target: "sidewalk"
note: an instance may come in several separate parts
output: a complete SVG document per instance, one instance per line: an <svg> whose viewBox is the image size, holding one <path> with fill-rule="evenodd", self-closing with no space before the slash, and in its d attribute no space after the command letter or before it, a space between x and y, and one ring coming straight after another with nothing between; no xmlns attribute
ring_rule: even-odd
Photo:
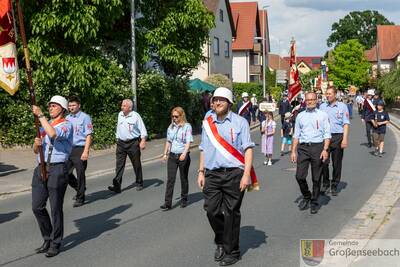
<svg viewBox="0 0 400 267"><path fill-rule="evenodd" d="M31 149L8 149L0 151L0 197L3 196L21 192L30 191L31 187L31 182L33 170L37 165L36 158ZM103 150L91 150L86 173L87 179L92 179L100 176L112 174L115 172L115 147ZM142 151L141 159L143 163L149 162L161 159L166 138L150 140L146 145L146 149ZM190 148L197 148L200 142L200 135L194 135L194 141ZM132 168L129 160L127 160L126 169ZM251 125L252 130L259 127L258 123Z"/></svg>

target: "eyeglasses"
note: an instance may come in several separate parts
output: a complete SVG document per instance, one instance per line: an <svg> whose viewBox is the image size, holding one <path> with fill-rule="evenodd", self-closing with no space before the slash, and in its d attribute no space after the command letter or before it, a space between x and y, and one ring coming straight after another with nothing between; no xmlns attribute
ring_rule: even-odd
<svg viewBox="0 0 400 267"><path fill-rule="evenodd" d="M213 98L212 102L215 103L219 102L224 103L228 102L227 99L223 98Z"/></svg>
<svg viewBox="0 0 400 267"><path fill-rule="evenodd" d="M305 101L316 101L318 99L305 99Z"/></svg>

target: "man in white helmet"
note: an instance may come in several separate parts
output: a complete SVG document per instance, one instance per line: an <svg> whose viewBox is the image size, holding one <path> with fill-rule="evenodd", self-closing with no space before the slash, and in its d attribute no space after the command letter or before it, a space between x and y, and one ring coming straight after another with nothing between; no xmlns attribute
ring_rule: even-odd
<svg viewBox="0 0 400 267"><path fill-rule="evenodd" d="M251 119L251 114L253 109L251 101L249 101L249 96L247 92L243 92L241 96L242 98L241 102L240 100L237 107L237 114L238 114L246 119L249 125L250 125Z"/></svg>
<svg viewBox="0 0 400 267"><path fill-rule="evenodd" d="M198 174L198 185L203 191L205 198L204 208L205 208L209 222L215 234L215 242L217 246L214 256L214 260L220 262L220 266L227 266L235 263L240 259L239 240L241 215L240 214L240 208L245 189L248 187L257 187L257 182L252 163L254 143L251 141L249 125L243 117L239 116L231 111L233 99L231 90L221 87L216 89L212 98L214 108L214 112L210 113L203 122L200 150L200 160Z"/></svg>
<svg viewBox="0 0 400 267"><path fill-rule="evenodd" d="M49 114L51 118L49 122L39 107L34 105L32 108L33 114L38 117L41 127L41 138L35 138L33 149L35 154L38 154L40 145L44 151L47 170L47 180L42 179L41 169L39 166L35 168L32 180L32 209L38 223L44 242L41 247L35 249L36 253L46 253L45 256L50 257L56 256L59 252L63 235L63 206L64 196L68 183L68 174L66 166L73 144L73 128L71 123L65 119L65 115L68 109L68 102L64 97L56 95L52 97L48 104ZM50 203L51 213L51 220L45 205L48 199ZM40 163L40 157L38 156L38 163Z"/></svg>

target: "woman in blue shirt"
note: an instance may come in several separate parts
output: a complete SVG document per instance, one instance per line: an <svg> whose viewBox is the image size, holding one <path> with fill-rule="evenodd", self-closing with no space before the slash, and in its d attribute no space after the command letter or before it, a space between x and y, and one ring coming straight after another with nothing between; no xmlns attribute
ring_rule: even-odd
<svg viewBox="0 0 400 267"><path fill-rule="evenodd" d="M167 132L167 139L164 150L163 161L167 161L167 172L168 174L164 204L160 207L163 211L170 210L172 206L172 200L174 187L176 178L177 170L179 168L181 183L181 201L180 205L182 209L187 206L188 188L188 174L191 160L189 154L190 144L193 142L192 129L191 125L187 122L184 110L180 107L175 107L171 112L171 117L172 121Z"/></svg>

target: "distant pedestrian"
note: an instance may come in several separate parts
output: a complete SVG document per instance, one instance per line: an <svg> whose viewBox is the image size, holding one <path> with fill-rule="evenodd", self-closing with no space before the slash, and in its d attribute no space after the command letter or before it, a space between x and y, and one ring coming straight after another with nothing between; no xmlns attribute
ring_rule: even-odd
<svg viewBox="0 0 400 267"><path fill-rule="evenodd" d="M354 104L352 99L350 97L346 99L346 105L348 110L349 118L352 119L353 117L353 104Z"/></svg>
<svg viewBox="0 0 400 267"><path fill-rule="evenodd" d="M271 112L265 112L266 116L267 119L262 122L262 127L261 134L262 132L261 148L261 152L265 155L266 159L265 158L264 165L272 166L273 144L274 136L276 128L276 123L273 118L273 113Z"/></svg>
<svg viewBox="0 0 400 267"><path fill-rule="evenodd" d="M71 123L64 118L68 109L68 102L64 97L57 95L51 98L48 104L48 108L51 120L47 121L46 117L38 106L32 106L33 114L38 118L41 125L41 138L35 138L33 148L34 154L39 154L39 146L43 147L44 154L47 167L47 180L43 180L40 166L35 168L32 180L32 209L38 223L44 242L41 247L35 249L36 253L45 253L46 258L55 256L59 253L64 232L63 202L66 189L68 185L68 174L66 165L72 149L73 141L73 128ZM51 214L51 218L46 208L47 200L50 202ZM40 157L38 156L38 163L40 163Z"/></svg>
<svg viewBox="0 0 400 267"><path fill-rule="evenodd" d="M303 196L303 200L299 204L299 209L302 210L308 209L311 201L311 214L314 214L318 212L319 206L318 200L320 192L320 183L322 167L322 163L328 158L328 152L331 135L328 115L324 112L316 108L317 100L317 95L312 92L308 92L305 97L307 107L306 110L298 114L295 124L291 157L292 163L297 163L296 174L296 178ZM308 168L311 163L311 169L313 189L311 194L308 186L306 178L308 174Z"/></svg>
<svg viewBox="0 0 400 267"><path fill-rule="evenodd" d="M257 116L256 118L256 114L258 107L258 103L257 99L256 94L252 94L252 96L250 100L250 101L252 105L252 111L251 109L252 118L253 122L256 122Z"/></svg>
<svg viewBox="0 0 400 267"><path fill-rule="evenodd" d="M146 145L147 131L141 116L136 112L132 110L133 106L133 102L129 99L122 100L121 108L121 112L119 112L116 133L117 142L116 155L116 174L113 180L113 185L108 187L109 190L117 193L121 192L122 177L125 169L126 157L128 156L132 164L136 178L135 186L137 191L143 190L143 178L141 160L141 150L144 150Z"/></svg>
<svg viewBox="0 0 400 267"><path fill-rule="evenodd" d="M284 117L285 119L283 124L281 128L281 156L283 156L285 151L285 145L288 145L288 151L291 152L292 142L293 129L293 125L291 121L291 113L289 112L287 112Z"/></svg>
<svg viewBox="0 0 400 267"><path fill-rule="evenodd" d="M201 102L202 100L202 108L203 114L206 114L210 109L210 102L209 91L205 91L204 93L203 91Z"/></svg>
<svg viewBox="0 0 400 267"><path fill-rule="evenodd" d="M374 90L369 89L367 93L367 97L364 101L363 108L362 121L365 122L367 141L367 145L370 149L372 146L372 138L371 133L373 129L373 121L375 117L375 113L376 109L375 105L372 101L372 98L374 94Z"/></svg>
<svg viewBox="0 0 400 267"><path fill-rule="evenodd" d="M333 196L336 196L338 192L337 189L341 179L342 165L344 149L348 147L348 139L350 124L348 108L344 103L340 102L336 99L336 89L332 87L327 89L326 94L328 102L321 105L320 109L328 114L330 125L331 141L329 145L329 152L328 159L323 163L322 172L322 186L321 193L324 193L330 189ZM329 156L332 161L332 180L329 179Z"/></svg>
<svg viewBox="0 0 400 267"><path fill-rule="evenodd" d="M356 99L358 110L358 114L360 114L361 116L363 106L364 98L362 94L360 93L358 93L356 97Z"/></svg>
<svg viewBox="0 0 400 267"><path fill-rule="evenodd" d="M375 112L375 117L373 121L374 127L373 133L373 137L375 149L374 155L376 156L383 157L384 145L384 139L386 131L386 126L390 121L389 115L384 109L384 103L383 101L379 101L378 103L377 101L377 109Z"/></svg>
<svg viewBox="0 0 400 267"><path fill-rule="evenodd" d="M245 118L250 126L251 120L252 105L251 102L249 100L249 96L247 92L243 92L242 95L242 100L239 101L237 108L237 114Z"/></svg>
<svg viewBox="0 0 400 267"><path fill-rule="evenodd" d="M213 98L215 113L213 113L203 121L202 136L201 136L199 168L197 182L204 194L205 200L204 207L206 210L209 222L215 234L214 240L217 247L214 256L214 260L220 262L219 266L227 266L236 263L240 258L240 251L239 244L241 213L240 209L246 188L252 185L256 186L256 179L252 164L253 150L254 144L251 140L249 125L243 117L239 116L231 111L233 100L232 92L226 88L220 87L215 90Z"/></svg>
<svg viewBox="0 0 400 267"><path fill-rule="evenodd" d="M80 110L81 104L80 99L76 96L71 96L68 103L68 107L70 114L65 118L72 123L74 131L73 140L73 147L67 166L69 177L69 185L76 190L75 202L72 207L78 207L83 205L85 200L86 180L85 172L87 167L87 162L89 155L90 146L92 141L93 128L91 119L89 115ZM73 172L74 168L76 171L76 178Z"/></svg>
<svg viewBox="0 0 400 267"><path fill-rule="evenodd" d="M174 187L176 179L177 171L179 169L181 184L181 199L180 204L181 208L185 208L187 206L189 185L188 180L189 167L191 162L190 153L190 144L193 142L192 129L191 125L187 122L184 110L180 107L175 107L171 112L171 117L172 121L167 131L167 139L164 150L163 161L167 161L167 180L165 198L164 204L160 208L165 211L172 209L172 202Z"/></svg>
<svg viewBox="0 0 400 267"><path fill-rule="evenodd" d="M282 99L281 101L280 99L278 106L279 104L279 114L281 118L281 124L283 125L285 118L284 120L285 115L287 112L291 112L291 104L289 103L287 94L283 94Z"/></svg>

